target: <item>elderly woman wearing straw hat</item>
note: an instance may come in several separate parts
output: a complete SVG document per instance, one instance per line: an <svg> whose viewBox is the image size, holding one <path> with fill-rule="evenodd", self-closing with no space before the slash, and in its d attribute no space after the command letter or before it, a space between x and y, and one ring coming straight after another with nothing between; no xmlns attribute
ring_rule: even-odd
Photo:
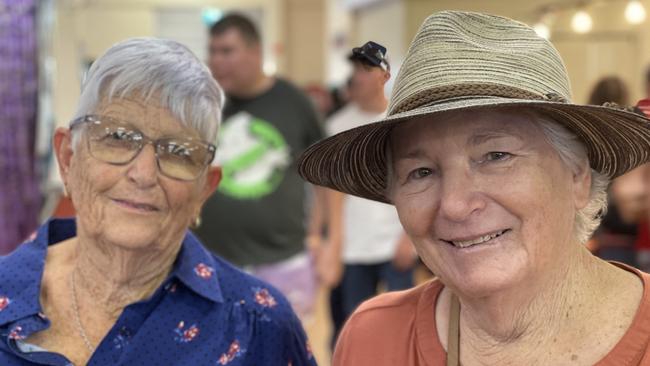
<svg viewBox="0 0 650 366"><path fill-rule="evenodd" d="M383 295L361 305L344 328L334 355L334 365L629 365L650 364L646 349L650 340L650 277L639 270L594 258L583 245L598 224L606 203L605 191L609 180L649 160L650 144L650 120L614 106L585 106L572 104L566 70L555 48L525 25L505 18L475 13L441 12L428 17L413 41L397 79L387 118L331 137L311 147L301 159L300 172L309 181L355 195L394 204L404 228L413 241L421 259L438 277L414 290Z"/></svg>

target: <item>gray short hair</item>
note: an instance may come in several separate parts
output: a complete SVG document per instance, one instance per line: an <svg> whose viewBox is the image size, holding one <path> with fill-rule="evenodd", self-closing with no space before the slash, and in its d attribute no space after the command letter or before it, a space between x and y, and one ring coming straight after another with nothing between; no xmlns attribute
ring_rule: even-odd
<svg viewBox="0 0 650 366"><path fill-rule="evenodd" d="M156 97L156 102L167 109L185 125L198 131L205 140L211 142L216 141L224 98L222 91L206 66L185 46L175 41L155 38L131 38L113 45L93 63L86 76L83 83L75 118L93 113L102 102L109 101L114 97L122 98L135 95L148 101ZM73 144L77 138L73 136Z"/></svg>
<svg viewBox="0 0 650 366"><path fill-rule="evenodd" d="M588 157L585 144L574 133L562 125L541 114L529 111L525 113L529 116L531 121L535 121L541 129L547 140L556 151L565 165L570 168L576 174L586 162L589 167ZM591 168L591 183L589 200L586 206L575 213L574 236L579 243L583 244L587 242L599 225L607 210L607 189L610 183L610 178L603 174ZM386 197L392 197L394 178L391 146L387 144L385 151L387 166L387 181Z"/></svg>

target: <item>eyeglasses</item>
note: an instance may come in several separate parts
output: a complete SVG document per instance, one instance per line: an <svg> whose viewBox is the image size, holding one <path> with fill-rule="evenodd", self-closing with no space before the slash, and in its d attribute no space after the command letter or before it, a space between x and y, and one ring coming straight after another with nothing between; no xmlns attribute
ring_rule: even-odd
<svg viewBox="0 0 650 366"><path fill-rule="evenodd" d="M90 155L101 161L116 165L125 165L133 161L147 143L154 147L158 167L161 173L170 178L186 181L195 180L212 161L215 155L216 147L206 142L188 137L169 137L152 140L127 122L112 117L93 115L86 115L71 122L70 126L71 130L81 125L87 125L85 131Z"/></svg>

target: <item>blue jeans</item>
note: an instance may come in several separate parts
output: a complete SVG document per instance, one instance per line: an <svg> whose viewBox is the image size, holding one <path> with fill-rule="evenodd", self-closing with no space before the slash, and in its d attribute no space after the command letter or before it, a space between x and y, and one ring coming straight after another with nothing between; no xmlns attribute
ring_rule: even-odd
<svg viewBox="0 0 650 366"><path fill-rule="evenodd" d="M341 285L343 309L346 318L352 314L358 305L377 294L377 287L380 282L384 283L388 291L395 291L407 289L413 286L413 269L402 271L397 270L390 261L376 264L357 264L345 265L345 269Z"/></svg>

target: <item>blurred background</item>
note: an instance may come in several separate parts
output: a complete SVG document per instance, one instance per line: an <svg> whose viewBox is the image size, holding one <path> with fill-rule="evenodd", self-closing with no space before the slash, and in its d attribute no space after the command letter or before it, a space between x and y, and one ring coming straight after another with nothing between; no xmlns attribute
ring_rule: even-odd
<svg viewBox="0 0 650 366"><path fill-rule="evenodd" d="M650 1L608 0L560 1L542 0L234 0L0 0L0 165L0 255L10 252L57 208L62 191L51 153L51 139L54 128L66 125L74 113L83 75L93 60L114 43L129 37L148 36L174 39L185 44L202 59L207 59L208 28L228 12L235 11L248 16L261 30L264 53L264 69L267 74L281 76L301 87L312 99L324 119L344 97L343 91L352 70L347 58L351 48L372 40L387 47L393 78L386 85L387 96L411 40L424 18L435 11L453 9L493 13L516 19L535 27L538 34L551 40L564 59L572 83L574 103L593 102L593 88L604 78L614 78L625 86L625 104L633 104L649 95L647 70L650 63L650 21L646 19L646 11L650 10ZM311 337L317 359L326 366L329 361L329 328L326 302L321 299L313 321L305 325Z"/></svg>

